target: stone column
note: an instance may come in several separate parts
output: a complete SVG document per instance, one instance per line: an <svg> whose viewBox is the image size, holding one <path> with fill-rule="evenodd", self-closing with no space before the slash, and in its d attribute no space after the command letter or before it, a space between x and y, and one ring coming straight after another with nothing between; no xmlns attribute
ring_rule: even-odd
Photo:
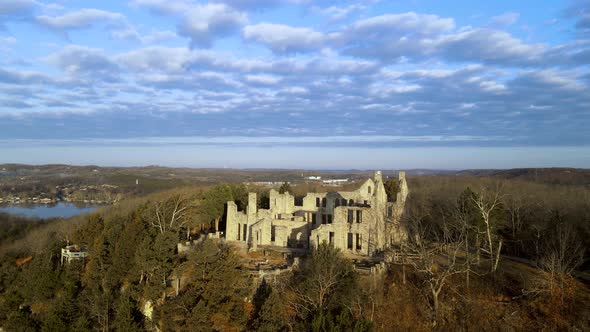
<svg viewBox="0 0 590 332"><path fill-rule="evenodd" d="M250 226L256 222L257 206L257 194L252 192L251 191L248 195L247 217L246 238L246 243L251 244L251 242L256 242L251 239L252 236Z"/></svg>

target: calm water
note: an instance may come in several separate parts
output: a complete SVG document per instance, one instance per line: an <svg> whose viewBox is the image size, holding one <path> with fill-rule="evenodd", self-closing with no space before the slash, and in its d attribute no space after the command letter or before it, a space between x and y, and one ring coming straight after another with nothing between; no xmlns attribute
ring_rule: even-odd
<svg viewBox="0 0 590 332"><path fill-rule="evenodd" d="M0 211L12 214L24 215L26 216L43 218L64 217L66 218L80 214L92 212L93 211L100 207L100 205L96 205L80 203L59 202L54 204L31 204L27 203L23 204L0 204Z"/></svg>

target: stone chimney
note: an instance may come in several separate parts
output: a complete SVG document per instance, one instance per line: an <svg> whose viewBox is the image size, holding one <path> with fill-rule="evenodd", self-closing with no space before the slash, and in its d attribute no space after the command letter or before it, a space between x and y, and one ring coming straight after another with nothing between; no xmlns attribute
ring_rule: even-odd
<svg viewBox="0 0 590 332"><path fill-rule="evenodd" d="M248 202L247 211L248 215L255 215L257 212L257 194L254 192L250 192L248 195Z"/></svg>
<svg viewBox="0 0 590 332"><path fill-rule="evenodd" d="M398 176L399 184L399 191L397 195L397 200L396 200L398 204L405 204L406 199L408 195L409 191L406 179L405 172L406 171L400 171Z"/></svg>
<svg viewBox="0 0 590 332"><path fill-rule="evenodd" d="M375 182L382 182L382 172L380 171L375 171L375 173L374 178Z"/></svg>

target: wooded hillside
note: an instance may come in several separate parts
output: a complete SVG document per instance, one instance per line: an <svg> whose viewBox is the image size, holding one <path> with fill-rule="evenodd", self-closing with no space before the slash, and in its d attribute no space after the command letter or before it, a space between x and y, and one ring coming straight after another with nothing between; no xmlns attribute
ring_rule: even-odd
<svg viewBox="0 0 590 332"><path fill-rule="evenodd" d="M590 299L587 252L590 236L590 189L585 185L551 184L522 180L474 176L439 176L409 177L410 194L404 222L410 233L409 241L381 255L388 257L386 273L369 275L363 273L338 251L325 244L302 260L299 267L261 283L246 269L247 261L235 248L216 240L205 240L186 253L177 253L177 243L223 225L224 201L233 200L243 209L247 190L266 191L237 184L219 184L209 187L184 187L122 202L89 215L55 221L36 227L19 239L0 245L0 325L7 331L133 331L148 330L179 331L308 330L312 331L551 330L590 330ZM60 250L69 241L86 247L90 255L86 261L61 265ZM290 185L295 192L305 189Z"/></svg>

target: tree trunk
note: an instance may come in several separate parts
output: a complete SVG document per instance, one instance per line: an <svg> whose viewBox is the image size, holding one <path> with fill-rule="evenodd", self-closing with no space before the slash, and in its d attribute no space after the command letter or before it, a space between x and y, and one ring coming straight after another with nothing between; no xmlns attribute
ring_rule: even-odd
<svg viewBox="0 0 590 332"><path fill-rule="evenodd" d="M434 319L433 326L435 326L438 320L439 316L439 301L438 297L439 293L433 290L432 292L433 300L434 315Z"/></svg>
<svg viewBox="0 0 590 332"><path fill-rule="evenodd" d="M495 261L493 267L492 272L494 272L498 269L497 268L499 262L501 249L502 249L503 240L501 239L499 242L498 250L497 251Z"/></svg>
<svg viewBox="0 0 590 332"><path fill-rule="evenodd" d="M467 268L466 271L466 288L467 292L469 290L470 278L470 256L469 251L468 242L466 239L465 244L465 251ZM467 235L466 238L467 240Z"/></svg>
<svg viewBox="0 0 590 332"><path fill-rule="evenodd" d="M402 263L402 284L406 285L406 275L405 260Z"/></svg>
<svg viewBox="0 0 590 332"><path fill-rule="evenodd" d="M488 242L489 250L490 257L493 258L494 252L493 247L493 243L491 233L491 227L489 223L489 217L483 218L486 225L486 233Z"/></svg>
<svg viewBox="0 0 590 332"><path fill-rule="evenodd" d="M105 320L105 325L103 330L106 332L109 330L109 303L107 299L106 313Z"/></svg>
<svg viewBox="0 0 590 332"><path fill-rule="evenodd" d="M515 238L516 236L516 228L515 215L515 211L510 210L511 215L512 231L512 237Z"/></svg>
<svg viewBox="0 0 590 332"><path fill-rule="evenodd" d="M476 264L479 265L480 265L480 249L481 245L479 237L479 234L476 234Z"/></svg>
<svg viewBox="0 0 590 332"><path fill-rule="evenodd" d="M215 232L218 232L219 230L219 225L220 217L217 217L215 220Z"/></svg>
<svg viewBox="0 0 590 332"><path fill-rule="evenodd" d="M405 266L406 260L406 254L405 249L404 251L402 247L402 282L405 286L406 282L406 270Z"/></svg>

